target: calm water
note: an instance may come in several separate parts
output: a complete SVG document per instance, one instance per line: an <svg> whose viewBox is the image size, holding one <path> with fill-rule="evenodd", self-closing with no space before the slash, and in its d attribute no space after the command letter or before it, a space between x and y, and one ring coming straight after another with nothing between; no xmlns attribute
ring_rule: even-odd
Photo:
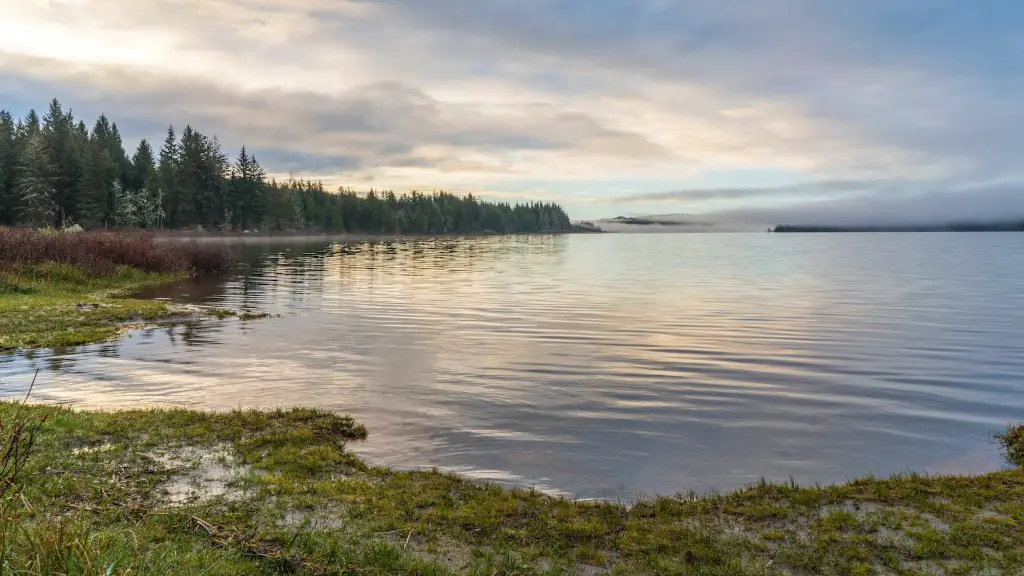
<svg viewBox="0 0 1024 576"><path fill-rule="evenodd" d="M588 497L631 498L641 494L730 489L766 478L824 482L911 470L978 473L1001 466L989 434L1024 416L1024 234L762 235L637 234L426 241L370 245L246 245L251 268L245 275L174 286L161 294L178 300L280 313L282 318L256 322L214 321L142 332L117 342L75 350L0 357L2 393L22 393L35 367L43 368L35 398L109 408L175 404L214 409L313 405L353 414L370 425L371 439L357 448L373 462L403 467L440 467L480 478Z"/></svg>

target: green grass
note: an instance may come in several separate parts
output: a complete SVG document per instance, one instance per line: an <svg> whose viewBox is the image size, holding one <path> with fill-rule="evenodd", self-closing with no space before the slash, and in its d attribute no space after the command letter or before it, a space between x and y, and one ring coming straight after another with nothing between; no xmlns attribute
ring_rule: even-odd
<svg viewBox="0 0 1024 576"><path fill-rule="evenodd" d="M1015 574L1024 566L1024 471L1016 469L974 477L906 475L883 479L867 478L834 487L808 487L763 483L734 493L699 498L691 495L646 500L630 504L562 500L527 490L508 490L437 472L404 472L368 466L347 449L347 443L365 437L366 429L351 419L318 410L212 413L175 410L96 412L29 406L22 418L49 417L20 481L21 492L1 501L4 523L0 567L16 574L353 574L467 574L483 576L557 574L908 574ZM14 404L0 404L0 422L13 418Z"/></svg>
<svg viewBox="0 0 1024 576"><path fill-rule="evenodd" d="M17 349L70 347L104 341L117 336L130 329L159 321L170 321L179 316L212 318L221 320L233 318L243 322L271 318L271 314L259 312L240 312L224 309L184 309L162 301L130 298L132 294L143 288L184 279L187 274L148 273L129 267L118 267L112 275L89 274L80 268L52 262L42 264L18 266L0 270L0 351Z"/></svg>
<svg viewBox="0 0 1024 576"><path fill-rule="evenodd" d="M109 339L123 331L126 324L149 322L171 316L172 312L167 303L151 300L141 300L124 297L143 287L180 279L177 275L147 273L126 267L119 267L113 275L91 275L78 268L58 263L35 264L0 271L0 350L8 349L75 346Z"/></svg>

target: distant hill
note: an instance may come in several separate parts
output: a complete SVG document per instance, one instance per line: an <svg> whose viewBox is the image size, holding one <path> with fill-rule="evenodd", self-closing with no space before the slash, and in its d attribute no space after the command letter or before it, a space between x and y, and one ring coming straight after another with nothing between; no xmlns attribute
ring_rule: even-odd
<svg viewBox="0 0 1024 576"><path fill-rule="evenodd" d="M660 220L655 217L646 217L642 218L618 216L609 220L615 223L646 226L658 225L663 226L712 226L713 224L709 222L691 222L679 220Z"/></svg>
<svg viewBox="0 0 1024 576"><path fill-rule="evenodd" d="M764 232L764 225L751 225L747 223L728 222L712 217L700 215L674 214L663 214L659 215L620 216L598 220L593 222L606 232L631 233L655 232L660 233L695 233L718 232L746 232L755 231Z"/></svg>
<svg viewBox="0 0 1024 576"><path fill-rule="evenodd" d="M856 226L826 226L804 225L779 225L774 227L773 232L780 233L834 233L867 232L971 232L1004 231L1009 232L1024 231L1024 219L1015 221L982 223L976 222L953 223L936 225L878 225Z"/></svg>

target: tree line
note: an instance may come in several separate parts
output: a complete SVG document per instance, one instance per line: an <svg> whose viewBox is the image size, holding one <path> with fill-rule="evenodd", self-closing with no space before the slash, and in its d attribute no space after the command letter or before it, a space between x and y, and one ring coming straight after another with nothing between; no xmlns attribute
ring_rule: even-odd
<svg viewBox="0 0 1024 576"><path fill-rule="evenodd" d="M390 191L357 194L348 188L329 193L320 182L290 179L281 182L269 177L254 156L244 146L232 162L218 141L187 125L178 135L172 125L158 151L144 138L129 158L117 125L101 115L90 129L54 98L42 118L34 110L16 120L10 112L0 109L0 225L37 226L68 226L74 223L88 229L119 227L176 229L349 232L404 234L559 232L573 228L563 208L551 203L512 204L481 201L471 195L465 197L443 192L396 194Z"/></svg>

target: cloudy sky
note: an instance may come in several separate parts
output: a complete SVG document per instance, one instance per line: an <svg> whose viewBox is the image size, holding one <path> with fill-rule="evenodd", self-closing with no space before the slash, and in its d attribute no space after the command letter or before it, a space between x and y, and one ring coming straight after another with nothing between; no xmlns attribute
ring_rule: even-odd
<svg viewBox="0 0 1024 576"><path fill-rule="evenodd" d="M301 175L355 188L444 189L512 200L545 199L561 202L574 218L667 213L726 213L749 220L921 218L1024 216L1024 3L1014 0L416 0L0 0L0 106L20 115L56 97L89 120L102 111L118 122L128 143L146 137L160 141L167 124L195 126L233 148L247 143L270 173Z"/></svg>

